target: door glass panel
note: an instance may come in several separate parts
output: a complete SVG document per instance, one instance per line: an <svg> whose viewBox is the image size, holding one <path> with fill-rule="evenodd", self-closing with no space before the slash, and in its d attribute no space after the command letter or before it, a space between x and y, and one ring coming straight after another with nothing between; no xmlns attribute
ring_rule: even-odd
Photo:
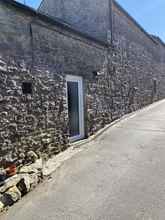
<svg viewBox="0 0 165 220"><path fill-rule="evenodd" d="M79 127L79 101L78 86L78 82L72 82L68 81L67 83L68 95L68 105L69 121L69 128L70 136L72 137L80 134Z"/></svg>

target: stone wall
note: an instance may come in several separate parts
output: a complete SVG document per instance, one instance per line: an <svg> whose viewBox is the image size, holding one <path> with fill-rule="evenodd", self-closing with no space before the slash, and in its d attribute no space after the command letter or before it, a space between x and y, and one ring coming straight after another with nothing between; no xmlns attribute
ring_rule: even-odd
<svg viewBox="0 0 165 220"><path fill-rule="evenodd" d="M51 20L43 18L40 14L1 2L0 9L1 30L0 35L0 113L0 147L1 145L0 157L10 157L14 158L25 157L28 151L32 150L39 154L45 153L50 156L59 152L65 149L69 146L68 131L68 119L66 99L66 82L65 78L67 74L74 75L78 75L83 77L85 108L85 129L86 137L90 136L110 122L124 115L165 97L164 85L165 81L165 48L163 44L149 36L116 4L113 5L113 43L108 46L90 39L75 32L69 28L65 28L61 25L58 25ZM32 94L24 94L22 86L26 83L30 84L32 88Z"/></svg>
<svg viewBox="0 0 165 220"><path fill-rule="evenodd" d="M107 59L104 64L103 73L91 80L86 82L87 86L86 94L87 94L88 127L91 135L99 129L114 120L117 119L126 114L141 108L165 97L165 92L164 88L165 80L165 45L161 42L154 39L147 33L117 4L113 1L113 44L109 46Z"/></svg>
<svg viewBox="0 0 165 220"><path fill-rule="evenodd" d="M68 147L68 119L66 101L66 82L65 78L67 74L78 75L83 76L85 82L92 81L93 77L93 71L104 69L107 52L107 49L103 46L66 30L61 27L45 22L32 14L24 11L14 6L2 3L0 5L0 18L2 21L0 36L0 44L2 45L0 53L1 60L0 85L1 102L0 109L1 120L0 129L0 144L1 148L0 155L1 158L5 157L19 159L19 155L26 156L27 152L31 150L35 151L37 154L46 153L50 156ZM23 83L31 83L32 87L32 94L24 95L22 89ZM90 134L92 128L88 128L86 122L86 136ZM86 91L87 84L84 82L84 90ZM85 114L88 121L87 108ZM87 106L87 100L85 95L85 103Z"/></svg>
<svg viewBox="0 0 165 220"><path fill-rule="evenodd" d="M34 18L34 14L28 13L8 4L1 2L0 7L0 18L1 22L0 43L0 113L0 158L8 158L26 160L26 156L29 151L33 150L39 155L42 153L47 153L48 155L55 154L66 148L68 145L68 133L66 101L65 77L61 72L60 76L55 69L49 73L49 71L40 70L38 66L34 71L33 66L33 45L31 27L31 22ZM30 83L32 88L32 94L23 94L22 89L23 83Z"/></svg>
<svg viewBox="0 0 165 220"><path fill-rule="evenodd" d="M39 156L41 152L49 155L57 153L65 149L68 145L68 132L65 87L65 83L64 76L55 73L39 72L39 71L32 75L29 71L12 64L12 66L7 65L2 59L0 62L0 132L0 158L6 157L9 158L26 160L25 156L30 150L35 151ZM30 83L32 86L32 94L24 94L22 89L23 83Z"/></svg>

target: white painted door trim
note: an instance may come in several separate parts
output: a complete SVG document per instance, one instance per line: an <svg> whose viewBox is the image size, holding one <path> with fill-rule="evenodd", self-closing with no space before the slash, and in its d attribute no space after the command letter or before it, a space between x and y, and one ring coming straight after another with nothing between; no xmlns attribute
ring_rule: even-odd
<svg viewBox="0 0 165 220"><path fill-rule="evenodd" d="M78 76L71 75L67 75L66 78L66 84L67 86L67 82L77 82L78 84L78 89L79 105L79 131L80 131L79 135L78 135L71 137L70 136L70 141L73 142L84 138L85 134L84 125L84 103L83 86L83 81L82 77ZM67 91L67 103L68 101L68 89ZM68 103L67 104L68 106Z"/></svg>

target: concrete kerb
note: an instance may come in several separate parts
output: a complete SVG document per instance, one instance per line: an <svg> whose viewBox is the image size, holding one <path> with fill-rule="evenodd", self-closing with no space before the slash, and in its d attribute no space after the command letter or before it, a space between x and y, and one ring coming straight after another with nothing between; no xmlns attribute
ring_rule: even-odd
<svg viewBox="0 0 165 220"><path fill-rule="evenodd" d="M157 106L164 102L165 102L165 98L164 100L159 101L152 104L141 109L126 115L125 115L119 119L111 123L99 131L94 135L85 140L84 140L71 144L70 148L69 148L65 151L51 158L46 162L43 165L43 162L41 158L39 164L34 164L32 165L35 166L42 165L42 169L43 175L45 178L48 177L64 164L64 162L70 159L78 153L84 150L88 143L89 143L96 139L108 129L113 126L114 126L122 121L128 120L134 117L141 112L147 111L152 108ZM17 189L17 182L14 184L12 183L13 188L12 186L9 190L10 191L12 191L8 193L15 193L18 191L19 193L19 189ZM5 206L1 201L0 203L0 211L4 211L5 210ZM21 197L21 191L20 194L18 198L12 197L14 198L13 203L13 204L18 201ZM35 186L37 186L38 182L38 177L36 182ZM30 187L27 191L28 192L30 191ZM28 182L24 184L31 184L29 183ZM18 176L16 176L12 178L16 178ZM79 147L82 146L84 147ZM9 187L11 186L6 186ZM16 194L11 194L14 195Z"/></svg>
<svg viewBox="0 0 165 220"><path fill-rule="evenodd" d="M71 144L70 148L48 160L45 165L43 172L44 176L48 176L50 175L58 169L63 163L69 159L71 159L73 156L82 151L85 149L85 145L91 142L96 139L102 134L106 131L111 127L121 122L122 121L127 120L131 118L136 116L137 114L138 113L149 110L150 109L162 103L163 102L165 102L165 99L163 99L140 109L131 113L125 115L109 124L100 130L95 134L84 140L81 140L77 142ZM81 147L83 148L80 148Z"/></svg>
<svg viewBox="0 0 165 220"><path fill-rule="evenodd" d="M103 128L101 129L95 134L84 140L81 140L77 142L71 144L73 145L70 145L74 148L76 148L88 143L96 139L97 138L107 130L111 127L120 122L131 118L136 116L138 112L139 113L150 109L154 106L156 106L162 103L163 102L165 102L165 99L158 101L153 103L138 110L122 116L122 117L114 121L107 125Z"/></svg>

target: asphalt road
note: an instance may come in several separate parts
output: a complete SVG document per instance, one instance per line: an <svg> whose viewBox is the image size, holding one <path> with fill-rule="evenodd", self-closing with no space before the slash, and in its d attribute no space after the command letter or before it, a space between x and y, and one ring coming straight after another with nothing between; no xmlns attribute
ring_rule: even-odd
<svg viewBox="0 0 165 220"><path fill-rule="evenodd" d="M118 123L109 129L96 140L87 145L84 150L65 162L53 175L51 179L45 182L10 209L8 213L0 217L0 220L164 220L165 218L165 101L155 104Z"/></svg>

